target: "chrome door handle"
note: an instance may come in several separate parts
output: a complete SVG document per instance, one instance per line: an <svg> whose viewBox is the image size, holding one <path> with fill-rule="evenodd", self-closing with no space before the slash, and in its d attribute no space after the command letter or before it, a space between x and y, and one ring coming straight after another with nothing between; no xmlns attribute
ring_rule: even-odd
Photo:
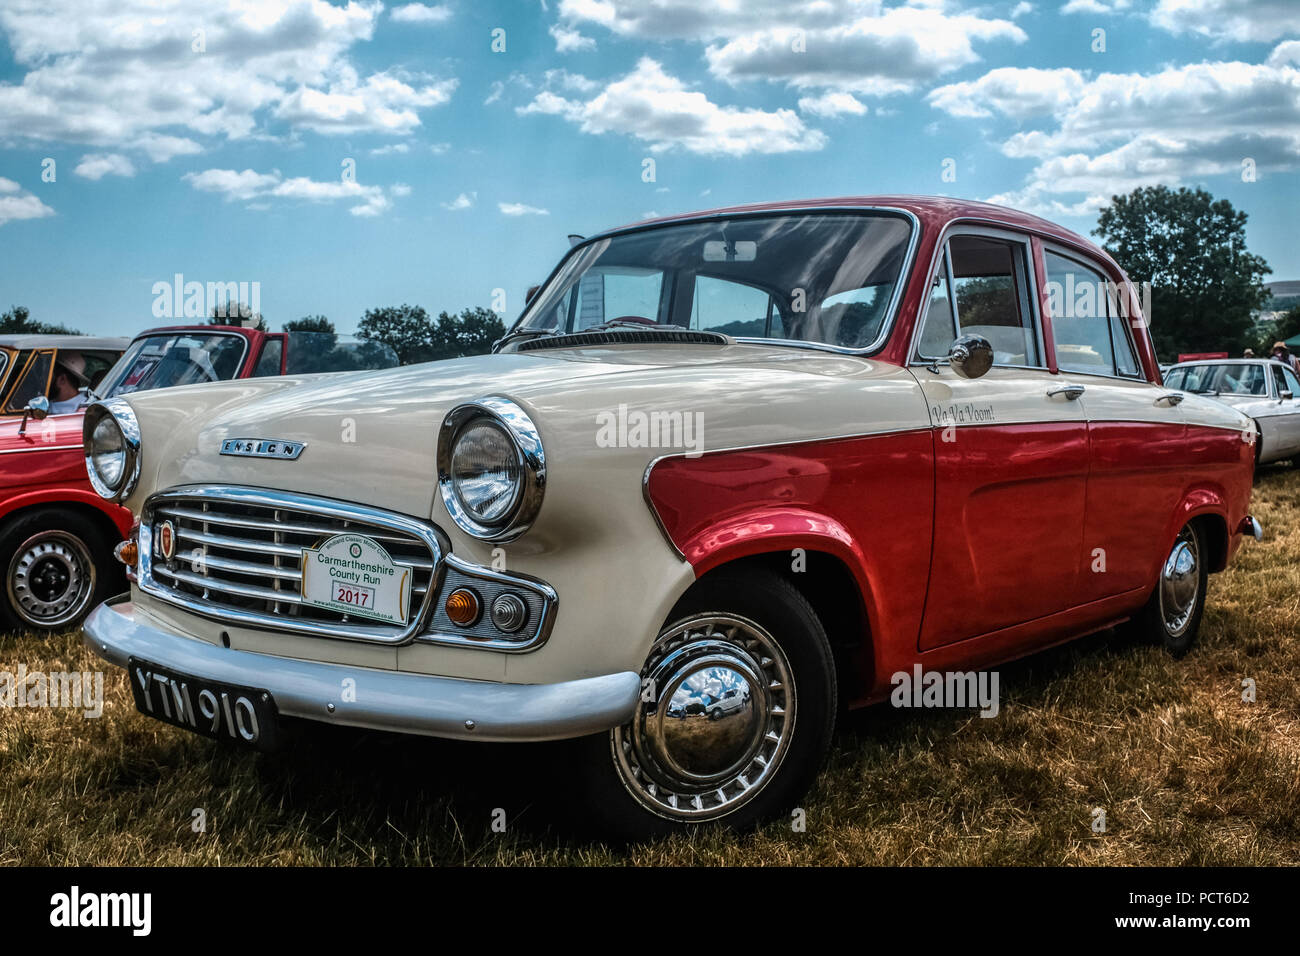
<svg viewBox="0 0 1300 956"><path fill-rule="evenodd" d="M1047 395L1050 398L1063 395L1067 400L1077 400L1085 391L1085 386L1076 384L1070 384L1048 390Z"/></svg>
<svg viewBox="0 0 1300 956"><path fill-rule="evenodd" d="M1167 393L1156 398L1154 404L1166 407L1174 407L1181 403L1184 399L1185 395L1178 393Z"/></svg>

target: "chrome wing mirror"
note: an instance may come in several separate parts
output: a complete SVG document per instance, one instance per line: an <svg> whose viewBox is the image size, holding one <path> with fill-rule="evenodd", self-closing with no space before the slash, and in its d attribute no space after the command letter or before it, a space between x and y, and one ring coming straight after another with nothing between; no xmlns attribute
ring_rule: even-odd
<svg viewBox="0 0 1300 956"><path fill-rule="evenodd" d="M18 431L19 436L25 434L29 418L40 421L48 417L50 410L50 403L47 397L38 395L30 400L24 408L22 423Z"/></svg>
<svg viewBox="0 0 1300 956"><path fill-rule="evenodd" d="M971 334L965 334L956 339L950 348L947 358L952 369L960 376L967 379L974 379L983 376L992 366L994 359L994 351L990 342L982 336Z"/></svg>

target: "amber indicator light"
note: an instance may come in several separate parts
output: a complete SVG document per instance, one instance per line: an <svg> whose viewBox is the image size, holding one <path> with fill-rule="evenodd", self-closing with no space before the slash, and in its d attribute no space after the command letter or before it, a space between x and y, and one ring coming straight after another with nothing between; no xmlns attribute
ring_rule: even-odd
<svg viewBox="0 0 1300 956"><path fill-rule="evenodd" d="M448 617L456 626L467 627L473 625L480 618L481 606L478 596L471 590L467 588L457 588L448 595L445 604L445 610Z"/></svg>

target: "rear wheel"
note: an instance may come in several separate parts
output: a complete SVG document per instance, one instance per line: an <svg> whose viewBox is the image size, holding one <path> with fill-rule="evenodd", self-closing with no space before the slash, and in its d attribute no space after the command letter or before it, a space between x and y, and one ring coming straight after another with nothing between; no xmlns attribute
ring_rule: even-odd
<svg viewBox="0 0 1300 956"><path fill-rule="evenodd" d="M109 596L120 575L105 536L91 520L74 512L48 507L24 513L0 528L0 565L5 571L4 589L0 596L0 624L11 630L61 631L76 626L93 607Z"/></svg>
<svg viewBox="0 0 1300 956"><path fill-rule="evenodd" d="M630 723L583 742L584 812L593 817L601 832L635 840L718 822L741 830L789 811L812 784L828 750L836 711L836 686L830 649L821 623L805 599L789 583L768 571L752 570L742 574L727 572L701 580L680 602L654 644L642 670L643 699Z"/></svg>
<svg viewBox="0 0 1300 956"><path fill-rule="evenodd" d="M1194 521L1182 528L1161 567L1155 588L1146 605L1135 619L1135 623L1142 636L1161 643L1174 657L1185 655L1196 640L1204 609L1208 574L1203 535Z"/></svg>

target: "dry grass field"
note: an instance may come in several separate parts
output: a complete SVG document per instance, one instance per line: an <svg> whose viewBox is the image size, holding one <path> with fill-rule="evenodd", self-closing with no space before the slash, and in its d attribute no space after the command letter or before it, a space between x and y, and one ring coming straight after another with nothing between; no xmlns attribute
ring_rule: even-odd
<svg viewBox="0 0 1300 956"><path fill-rule="evenodd" d="M1002 712L983 720L976 712L896 711L885 705L849 716L838 732L828 768L807 801L804 833L783 822L741 837L715 832L627 848L611 848L581 836L581 812L567 801L560 772L566 746L469 745L356 732L312 731L289 751L270 756L230 750L136 714L123 672L107 669L105 714L97 720L62 709L0 710L0 863L101 865L500 864L978 864L1243 865L1300 863L1300 471L1266 469L1257 478L1254 511L1266 527L1263 544L1246 543L1230 571L1212 578L1200 644L1182 661L1106 632L1001 669ZM101 664L70 634L50 639L0 637L0 670L98 670ZM1256 680L1257 702L1241 701L1242 680ZM1105 808L1106 833L1091 831L1095 807ZM206 815L205 833L191 827L196 808ZM496 809L504 811L505 833L490 826Z"/></svg>

